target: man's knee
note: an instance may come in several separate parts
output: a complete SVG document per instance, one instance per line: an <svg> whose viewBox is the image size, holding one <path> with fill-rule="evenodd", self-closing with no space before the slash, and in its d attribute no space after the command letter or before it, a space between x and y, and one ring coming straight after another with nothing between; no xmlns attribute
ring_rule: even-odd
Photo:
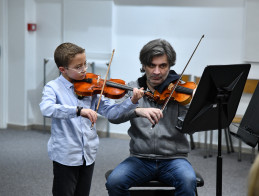
<svg viewBox="0 0 259 196"><path fill-rule="evenodd" d="M185 175L182 179L181 185L185 187L193 187L194 190L196 187L196 175L188 174L190 175Z"/></svg>
<svg viewBox="0 0 259 196"><path fill-rule="evenodd" d="M114 174L116 173L111 173L108 177L108 179L107 177L106 187L108 190L120 187L122 186L122 178L118 175Z"/></svg>

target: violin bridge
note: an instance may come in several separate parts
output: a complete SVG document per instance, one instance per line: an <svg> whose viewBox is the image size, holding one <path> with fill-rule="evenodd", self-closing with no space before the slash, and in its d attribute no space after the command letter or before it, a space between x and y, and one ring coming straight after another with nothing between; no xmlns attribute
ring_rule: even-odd
<svg viewBox="0 0 259 196"><path fill-rule="evenodd" d="M100 76L98 75L97 82L99 85L100 77Z"/></svg>
<svg viewBox="0 0 259 196"><path fill-rule="evenodd" d="M171 90L173 89L174 85L173 83L170 83L168 87L168 90L172 91Z"/></svg>

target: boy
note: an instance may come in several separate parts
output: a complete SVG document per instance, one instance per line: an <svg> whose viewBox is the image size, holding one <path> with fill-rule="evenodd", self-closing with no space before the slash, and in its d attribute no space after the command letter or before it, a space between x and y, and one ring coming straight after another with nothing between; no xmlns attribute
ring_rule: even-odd
<svg viewBox="0 0 259 196"><path fill-rule="evenodd" d="M87 67L85 51L83 48L71 43L63 43L56 48L54 55L55 62L61 74L58 78L46 84L43 91L43 95L40 107L43 116L52 118L51 131L51 136L48 142L48 153L49 157L53 162L53 172L54 176L52 192L54 196L59 196L89 195L95 159L99 143L99 139L96 132L96 127L91 128L92 123L96 123L97 117L95 110L97 106L99 95L89 96L79 99L74 92L73 85L73 80L81 80L85 78ZM139 99L144 95L143 91L134 88L133 92L133 96L122 103L113 105L106 99L102 98L99 106L98 113L110 119L116 118L129 110L136 108Z"/></svg>

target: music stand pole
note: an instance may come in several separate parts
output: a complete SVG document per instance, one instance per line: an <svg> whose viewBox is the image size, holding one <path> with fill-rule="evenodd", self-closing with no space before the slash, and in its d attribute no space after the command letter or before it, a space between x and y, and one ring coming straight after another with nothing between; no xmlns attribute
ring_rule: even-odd
<svg viewBox="0 0 259 196"><path fill-rule="evenodd" d="M222 142L221 144L222 139L222 135L221 120L221 112L222 106L221 97L222 96L218 95L218 148L217 165L216 182L216 194L217 196L221 196L222 194L222 161L221 150Z"/></svg>

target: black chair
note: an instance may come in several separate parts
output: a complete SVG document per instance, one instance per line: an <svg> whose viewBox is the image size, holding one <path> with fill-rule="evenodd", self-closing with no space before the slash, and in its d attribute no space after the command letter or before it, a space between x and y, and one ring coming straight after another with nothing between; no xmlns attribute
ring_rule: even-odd
<svg viewBox="0 0 259 196"><path fill-rule="evenodd" d="M172 196L174 195L174 192L175 188L163 183L156 180L152 180L152 181L147 182L137 186L132 187L129 189L130 193L131 196ZM196 171L196 175L197 187L200 187L204 186L204 181L201 175L197 172ZM113 170L108 170L105 174L105 176L106 180ZM196 188L196 196L198 196L198 193Z"/></svg>
<svg viewBox="0 0 259 196"><path fill-rule="evenodd" d="M259 141L258 122L257 122L259 111L258 103L259 91L259 80L255 79L247 79L243 92L243 94L251 95L251 97L246 110L243 115L236 115L233 121L233 123L239 124L237 132L233 131L235 130L230 131L231 135L239 139L238 156L238 161L241 161L242 147L242 141L252 147L251 158L251 162L253 162L255 157L255 148L257 144ZM259 145L258 147L258 152L259 150Z"/></svg>

